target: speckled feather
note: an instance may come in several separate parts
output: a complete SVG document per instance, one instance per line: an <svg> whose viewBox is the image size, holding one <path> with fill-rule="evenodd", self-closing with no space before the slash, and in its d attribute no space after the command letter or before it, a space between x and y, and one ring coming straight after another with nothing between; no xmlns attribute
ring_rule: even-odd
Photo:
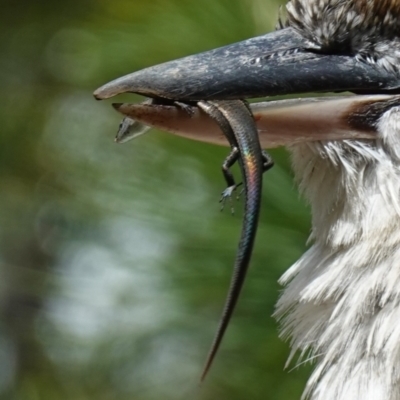
<svg viewBox="0 0 400 400"><path fill-rule="evenodd" d="M355 0L290 0L286 7L287 17L284 22L280 22L279 26L290 26L296 29L309 40L310 46L325 52L331 52L350 53L356 55L363 61L380 66L390 71L399 73L398 66L400 59L400 1L394 0Z"/></svg>

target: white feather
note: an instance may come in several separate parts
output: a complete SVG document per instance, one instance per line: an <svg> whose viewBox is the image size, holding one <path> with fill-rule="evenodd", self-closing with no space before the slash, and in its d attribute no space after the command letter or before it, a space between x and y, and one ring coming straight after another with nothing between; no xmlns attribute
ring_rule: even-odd
<svg viewBox="0 0 400 400"><path fill-rule="evenodd" d="M374 141L354 141L306 143L292 147L293 164L300 187L312 205L313 225L311 237L312 246L282 277L280 282L287 286L277 304L276 316L282 321L282 337L291 339L292 352L289 361L297 351L303 357L316 357L316 367L307 384L303 397L315 400L400 400L400 108L393 108L381 117L378 128L378 139Z"/></svg>

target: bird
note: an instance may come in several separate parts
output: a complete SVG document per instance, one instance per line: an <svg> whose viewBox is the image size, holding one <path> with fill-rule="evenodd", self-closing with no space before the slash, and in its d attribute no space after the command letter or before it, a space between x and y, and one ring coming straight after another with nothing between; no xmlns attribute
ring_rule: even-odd
<svg viewBox="0 0 400 400"><path fill-rule="evenodd" d="M159 104L145 105L115 104L116 108L130 118L192 138L222 144L221 137L205 115L198 111L192 116L186 116L174 106L174 101L193 102L210 99L225 100L310 92L351 92L351 95L328 98L267 102L252 105L261 143L265 148L283 144L290 150L295 177L300 189L311 205L312 227L308 251L284 273L280 280L284 289L277 302L275 316L281 323L281 336L290 341L291 348L288 363L298 354L301 360L313 360L314 368L303 392L303 399L320 400L400 400L400 66L400 0L290 0L275 32L224 47L144 69L117 79L97 89L94 94L97 99L105 99L128 91L160 100ZM203 127L211 128L205 134Z"/></svg>

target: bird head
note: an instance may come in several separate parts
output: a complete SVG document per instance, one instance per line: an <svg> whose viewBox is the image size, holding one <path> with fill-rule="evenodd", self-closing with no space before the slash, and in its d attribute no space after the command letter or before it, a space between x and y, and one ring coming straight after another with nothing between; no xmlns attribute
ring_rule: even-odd
<svg viewBox="0 0 400 400"><path fill-rule="evenodd" d="M98 99L105 99L121 93L130 92L150 97L181 101L191 101L213 99L236 99L311 92L348 91L367 93L397 93L400 89L400 73L397 66L400 58L400 2L392 0L292 0L286 5L287 17L280 30L220 48L154 66L123 76L97 89L93 95Z"/></svg>
<svg viewBox="0 0 400 400"><path fill-rule="evenodd" d="M199 132L208 118L201 112L195 123L188 123L185 114L173 107L164 108L155 103L182 102L195 102L199 100L222 99L239 99L281 95L290 95L312 92L352 92L358 94L400 94L400 71L398 67L400 59L400 0L292 0L287 3L285 21L280 21L280 30L230 45L147 68L116 79L97 89L93 94L97 100L107 99L122 93L131 92L155 99L152 105L116 104L116 108L124 114L144 123L201 140L218 142L215 135L211 140ZM348 122L356 119L373 130L375 121L395 102L391 97L387 107L381 104L387 101L379 97L371 102L379 101L381 105L371 114L369 107L362 101L361 114L358 99L344 111L340 109L340 118L325 125L327 129L323 135L312 135L310 129L320 118L320 108L325 107L321 101L304 115L309 122L298 136L313 140L327 138L328 132L343 128L352 134L338 137L338 139L363 137L363 132ZM294 128L298 121L291 116L301 114L301 110L296 114L293 109L294 103L289 110L286 103L281 103L282 118L279 122L286 124L292 120ZM291 143L295 136L284 136L270 144L266 138L261 140L266 147ZM340 103L333 103L331 113L337 115L335 106ZM265 118L265 124L269 123L271 119Z"/></svg>

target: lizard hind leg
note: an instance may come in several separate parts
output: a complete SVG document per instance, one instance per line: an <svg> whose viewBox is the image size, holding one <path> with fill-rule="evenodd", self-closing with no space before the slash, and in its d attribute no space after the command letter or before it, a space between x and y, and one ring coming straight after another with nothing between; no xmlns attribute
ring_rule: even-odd
<svg viewBox="0 0 400 400"><path fill-rule="evenodd" d="M274 166L274 162L272 158L269 153L265 150L262 150L263 169L263 173L266 172Z"/></svg>

